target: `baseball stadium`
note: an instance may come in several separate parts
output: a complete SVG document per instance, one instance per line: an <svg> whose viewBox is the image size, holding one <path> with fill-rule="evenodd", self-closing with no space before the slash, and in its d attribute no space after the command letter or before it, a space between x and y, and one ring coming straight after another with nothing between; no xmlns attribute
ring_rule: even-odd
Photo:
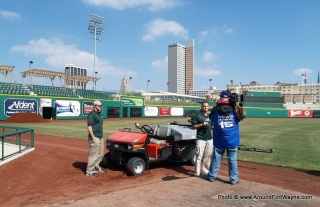
<svg viewBox="0 0 320 207"><path fill-rule="evenodd" d="M106 207L152 207L175 206L192 207L233 206L237 207L294 206L320 207L320 62L319 37L320 1L208 1L186 0L134 0L22 1L2 0L0 6L0 39L1 45L0 76L0 125L2 130L0 152L0 207L86 207L91 206Z"/></svg>
<svg viewBox="0 0 320 207"><path fill-rule="evenodd" d="M104 122L105 139L123 129L129 129L135 132L142 133L135 125L139 123L144 126L158 126L172 122L187 123L188 119L199 112L201 101L207 100L211 107L215 106L215 94L210 94L205 98L161 92L154 92L135 94L119 94L111 92L71 88L64 85L58 87L50 86L1 82L0 87L1 152L0 167L1 186L9 186L2 190L5 196L1 196L1 203L5 206L84 206L91 205L106 206L100 202L107 202L113 206L148 206L155 198L159 203L155 206L173 205L196 205L199 200L207 207L213 199L223 205L235 205L231 200L240 195L257 196L261 198L239 200L239 206L248 205L318 206L320 202L319 159L319 127L320 107L310 94L304 94L301 102L287 101L293 94L283 94L279 91L266 91L252 90L234 85L227 85L228 90L241 94L241 106L246 111L245 118L240 122L241 140L238 155L241 184L235 186L227 186L228 164L224 158L214 189L206 179L192 176L193 166L182 162L162 162L151 164L141 176L133 176L119 167L109 167L106 173L93 181L85 176L87 153L87 138L86 119L93 107L94 100L99 100L103 103L102 115ZM22 72L23 77L34 76L46 78L64 77L64 74L37 69ZM70 77L75 81L99 81L95 77ZM201 187L198 192L190 197L189 192L194 190L192 183L198 183ZM1 72L8 74L15 67L11 66L1 66ZM92 185L97 186L94 191L87 189ZM143 194L136 196L137 190ZM301 94L295 94L297 100ZM80 185L79 180L83 181Z"/></svg>

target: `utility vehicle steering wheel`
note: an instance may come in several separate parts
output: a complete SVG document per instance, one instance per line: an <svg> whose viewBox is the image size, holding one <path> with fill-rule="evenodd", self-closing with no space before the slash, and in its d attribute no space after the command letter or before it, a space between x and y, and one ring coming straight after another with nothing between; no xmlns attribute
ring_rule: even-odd
<svg viewBox="0 0 320 207"><path fill-rule="evenodd" d="M148 125L144 125L141 127L141 131L144 132L145 132L149 134L153 134L154 132L154 130Z"/></svg>

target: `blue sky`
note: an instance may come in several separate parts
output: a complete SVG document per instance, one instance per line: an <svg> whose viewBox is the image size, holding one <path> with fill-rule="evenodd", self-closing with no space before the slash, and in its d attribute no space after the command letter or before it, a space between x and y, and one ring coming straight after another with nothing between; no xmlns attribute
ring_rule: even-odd
<svg viewBox="0 0 320 207"><path fill-rule="evenodd" d="M316 82L320 64L320 1L315 0L172 0L32 0L1 0L0 7L0 65L15 65L14 80L22 84L21 72L29 69L29 61L33 61L33 68L63 72L65 64L71 64L88 68L88 74L93 76L94 40L87 38L90 13L105 17L104 32L101 36L102 40L97 42L96 72L101 79L98 83L98 90L119 90L121 81L124 76L131 77L131 90L147 90L147 80L150 80L148 91L167 91L167 53L169 44L178 43L185 45L187 39L195 39L195 89L199 90L208 89L210 85L209 79L212 79L211 85L223 90L230 82L246 84L252 81L257 81L261 84L273 84L277 82L296 83L301 83L301 74L306 72L308 83ZM33 84L50 85L49 79L36 77ZM59 79L55 78L55 85L59 87ZM4 76L0 74L0 81L4 83ZM30 82L28 77L26 83Z"/></svg>

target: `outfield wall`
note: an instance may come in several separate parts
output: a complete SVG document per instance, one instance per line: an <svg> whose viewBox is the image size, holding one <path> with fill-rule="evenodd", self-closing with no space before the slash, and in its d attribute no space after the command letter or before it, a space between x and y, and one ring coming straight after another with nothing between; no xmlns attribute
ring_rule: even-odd
<svg viewBox="0 0 320 207"><path fill-rule="evenodd" d="M265 109L261 108L257 109L253 108L246 108L247 116L248 117L266 117L264 118L273 117L277 117L288 118L288 110L284 109Z"/></svg>
<svg viewBox="0 0 320 207"><path fill-rule="evenodd" d="M6 120L15 113L26 112L36 113L46 119L54 119L58 120L69 119L86 119L88 114L92 110L94 99L88 99L69 97L29 96L31 95L16 95L0 94L0 120ZM181 116L191 117L199 113L200 107L198 106L163 106L145 106L144 97L121 96L120 101L108 100L99 100L103 103L102 112L102 118L122 118L145 117L183 117ZM248 104L250 106L246 106L247 117L281 117L285 118L292 117L315 117L320 118L320 111L306 110L301 110L293 109L289 110L281 108L279 104L262 103L256 104L252 103ZM269 108L260 107L264 105ZM212 107L210 103L210 109ZM277 105L280 108L276 108Z"/></svg>
<svg viewBox="0 0 320 207"><path fill-rule="evenodd" d="M94 99L82 99L70 97L56 97L40 96L18 95L14 95L0 94L0 120L5 120L12 116L14 113L25 112L29 112L38 114L43 117L47 116L53 119L85 119L90 111L92 110ZM102 118L107 118L108 114L118 114L118 118L123 116L123 108L130 111L131 106L122 105L122 103L118 101L106 100L100 100L103 104L102 113ZM140 107L140 109L143 104L143 100Z"/></svg>

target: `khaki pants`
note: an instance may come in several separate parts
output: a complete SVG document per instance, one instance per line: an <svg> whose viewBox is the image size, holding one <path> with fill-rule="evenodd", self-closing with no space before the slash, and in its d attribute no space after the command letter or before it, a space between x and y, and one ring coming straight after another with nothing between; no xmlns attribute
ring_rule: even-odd
<svg viewBox="0 0 320 207"><path fill-rule="evenodd" d="M99 139L95 139L95 141L93 141L91 137L88 137L89 146L89 150L88 161L86 172L88 174L90 174L94 172L95 168L100 168L99 164L101 161L104 155L104 142L103 138Z"/></svg>
<svg viewBox="0 0 320 207"><path fill-rule="evenodd" d="M197 140L196 142L195 163L195 169L194 174L197 176L201 175L200 174L200 170L202 167L202 174L203 174L207 175L210 165L211 161L210 161L212 150L213 152L213 141L212 139L210 140ZM202 165L202 166L200 169L202 159L203 160Z"/></svg>

